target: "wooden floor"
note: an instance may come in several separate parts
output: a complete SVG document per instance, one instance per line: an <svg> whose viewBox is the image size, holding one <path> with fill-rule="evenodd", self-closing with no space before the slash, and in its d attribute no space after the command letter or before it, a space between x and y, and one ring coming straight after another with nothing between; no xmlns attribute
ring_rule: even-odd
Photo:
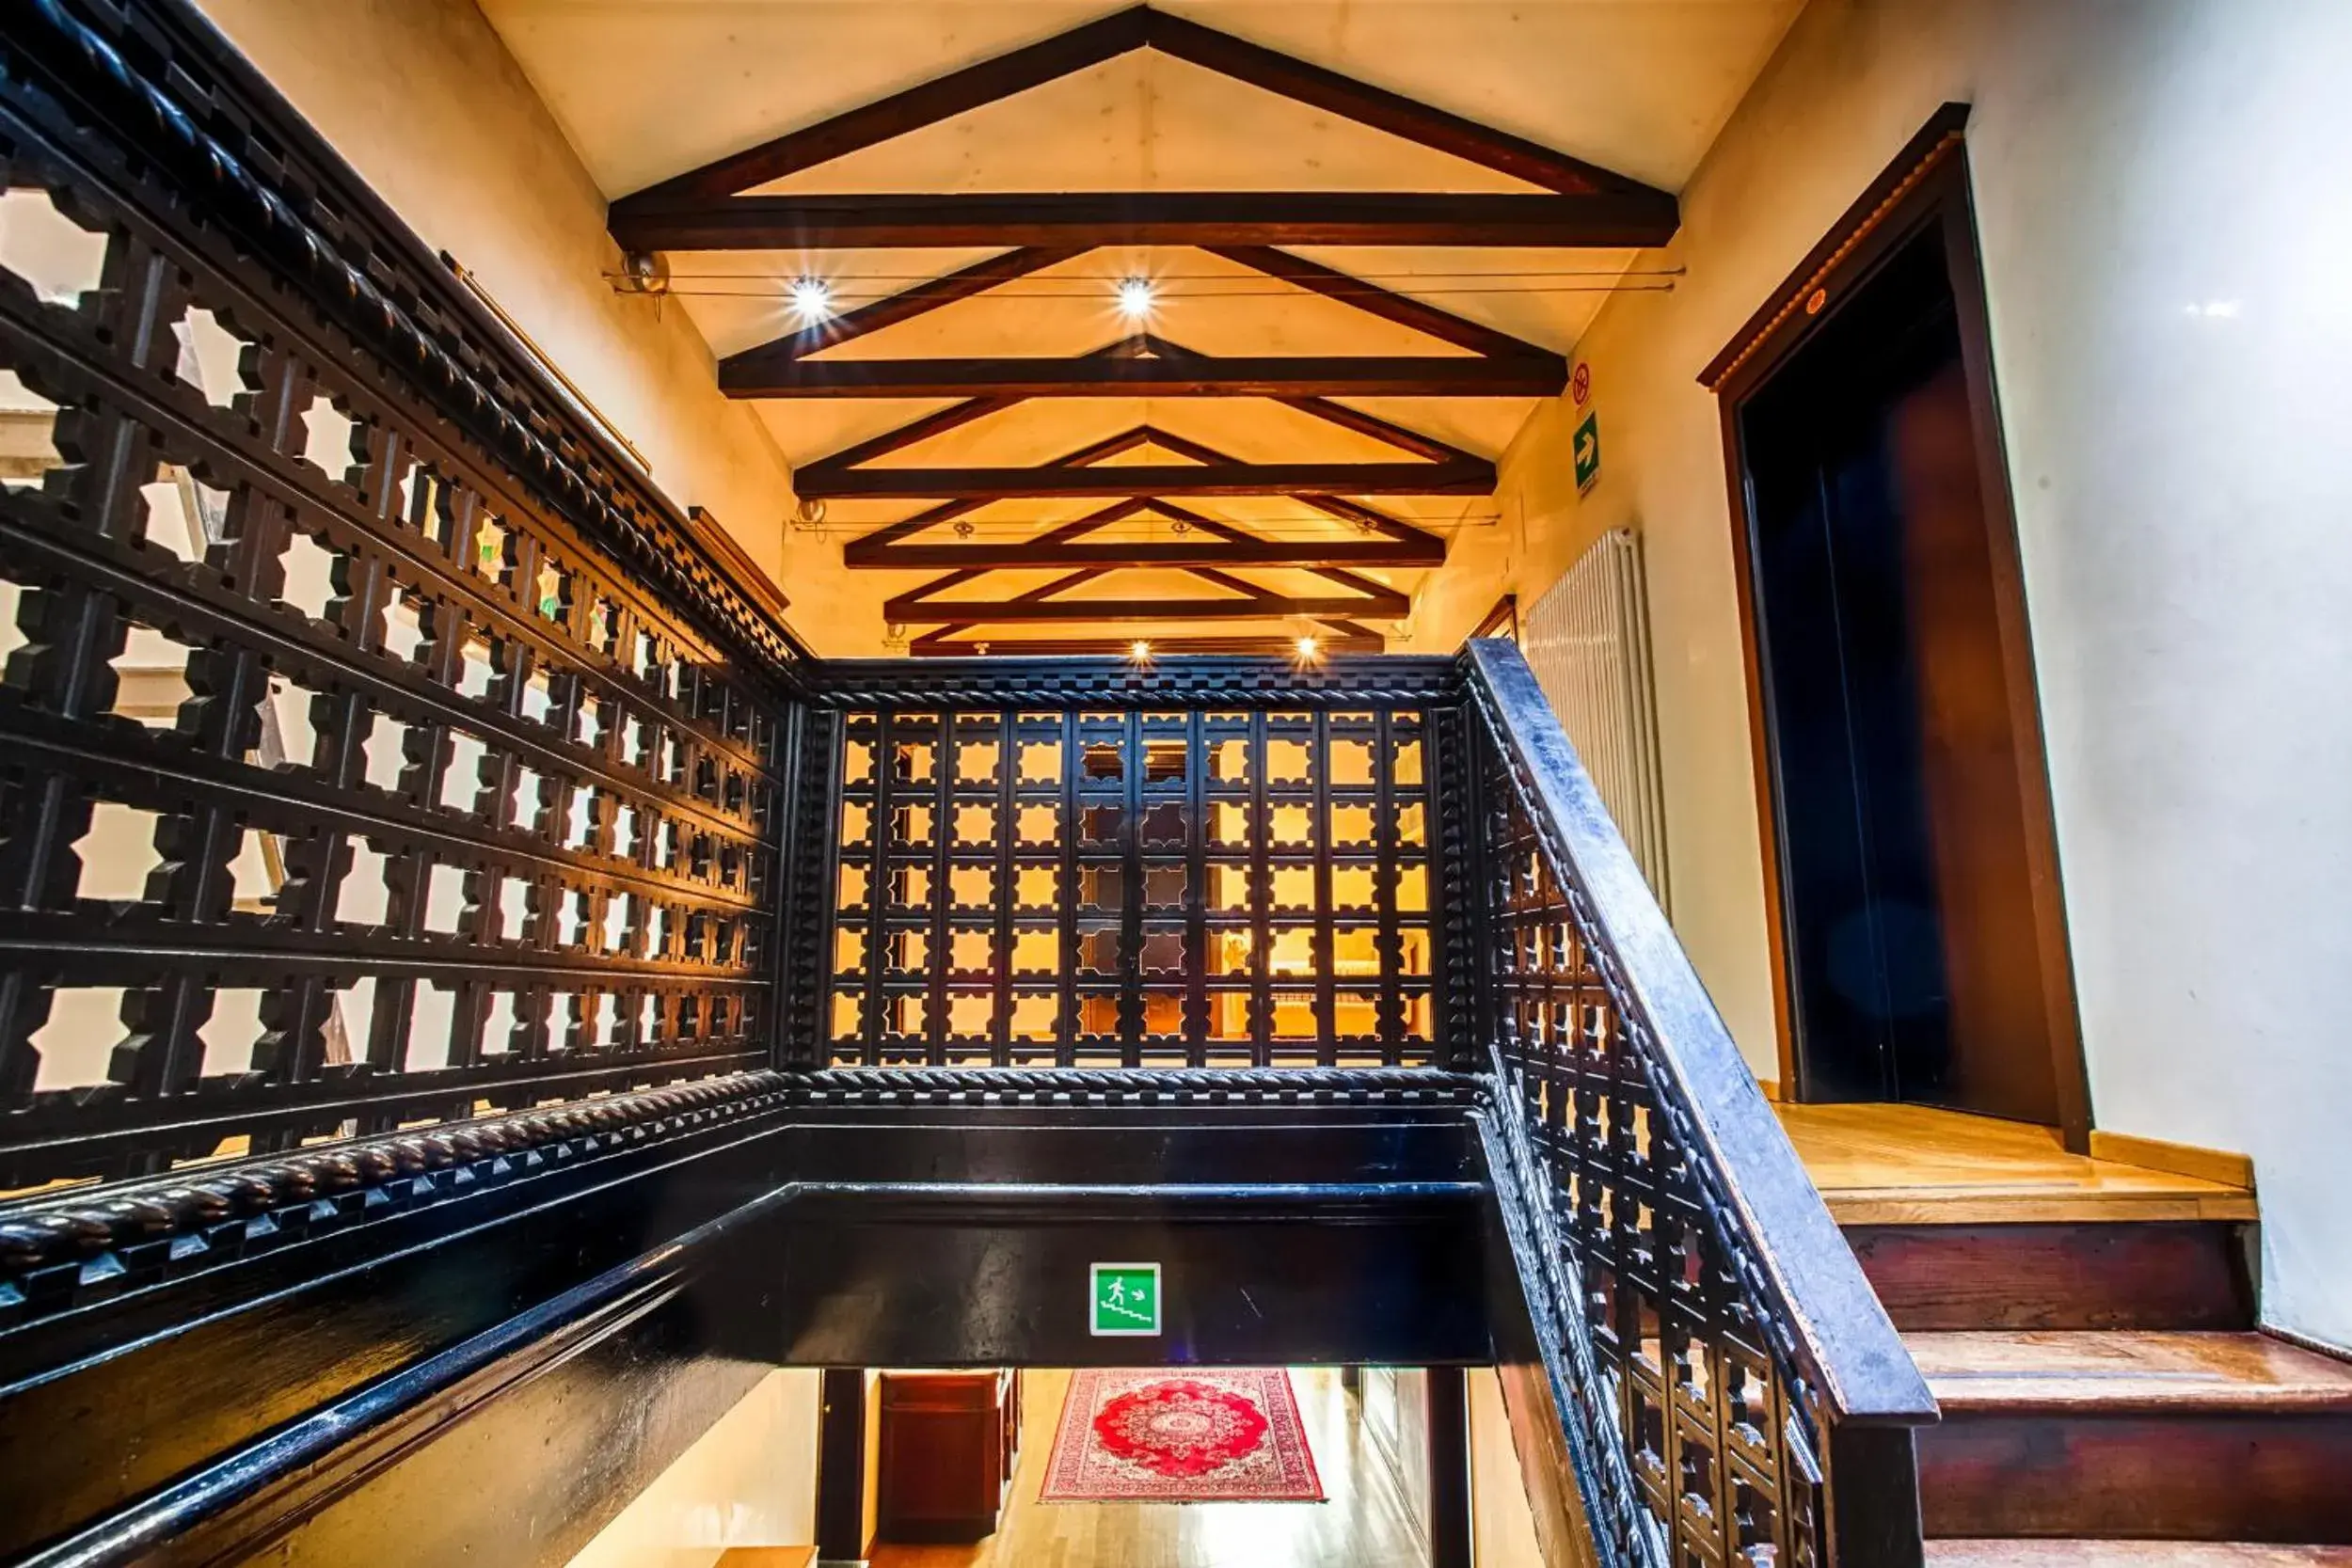
<svg viewBox="0 0 2352 1568"><path fill-rule="evenodd" d="M1360 1426L1355 1402L1343 1389L1337 1370L1301 1369L1292 1372L1312 1454L1328 1500L1322 1503L1041 1503L1038 1498L1068 1380L1066 1370L1029 1370L1026 1379L1022 1451L1004 1521L996 1534L976 1545L876 1545L871 1568L1422 1568L1427 1559L1395 1477Z"/></svg>
<svg viewBox="0 0 2352 1568"><path fill-rule="evenodd" d="M2055 1130L1919 1106L1885 1104L1780 1105L1775 1107L1802 1160L1841 1225L2026 1223L2107 1220L2247 1220L2255 1217L2253 1196L2238 1186L2068 1153Z"/></svg>

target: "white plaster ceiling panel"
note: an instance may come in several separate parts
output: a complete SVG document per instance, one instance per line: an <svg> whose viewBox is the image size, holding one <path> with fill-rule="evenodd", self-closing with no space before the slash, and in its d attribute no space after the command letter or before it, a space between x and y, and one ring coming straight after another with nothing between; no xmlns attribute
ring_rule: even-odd
<svg viewBox="0 0 2352 1568"><path fill-rule="evenodd" d="M479 0L607 196L615 196L1122 8L1119 0ZM1804 0L1158 0L1165 9L1672 190L1684 182ZM1083 146L1067 150L1073 166L1088 159ZM1154 122L1155 141L1180 132Z"/></svg>
<svg viewBox="0 0 2352 1568"><path fill-rule="evenodd" d="M1324 190L1527 193L1542 188L1148 50L1121 56L974 111L745 191L749 195L1161 190Z"/></svg>
<svg viewBox="0 0 2352 1568"><path fill-rule="evenodd" d="M866 440L891 432L927 415L951 406L961 399L818 399L756 400L750 404L794 468ZM1083 445L1084 436L1069 444Z"/></svg>

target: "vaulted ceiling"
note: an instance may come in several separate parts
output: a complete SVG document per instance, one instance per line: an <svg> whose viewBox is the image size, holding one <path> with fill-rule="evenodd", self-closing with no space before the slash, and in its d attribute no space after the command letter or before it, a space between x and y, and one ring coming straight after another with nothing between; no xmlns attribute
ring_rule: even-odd
<svg viewBox="0 0 2352 1568"><path fill-rule="evenodd" d="M721 388L754 404L792 466L831 584L792 583L797 611L833 618L825 642L932 653L1215 648L1395 646L1410 629L1414 592L1464 532L1495 526L1494 461L1538 400L1559 392L1575 341L1612 288L1670 286L1628 265L1675 229L1672 197L1794 12L1798 0L1249 0L1125 8L1057 0L485 0L485 8L609 196L621 248L654 256L718 356ZM1149 279L1149 308L1120 309L1120 284ZM800 279L826 285L820 311L792 297Z"/></svg>

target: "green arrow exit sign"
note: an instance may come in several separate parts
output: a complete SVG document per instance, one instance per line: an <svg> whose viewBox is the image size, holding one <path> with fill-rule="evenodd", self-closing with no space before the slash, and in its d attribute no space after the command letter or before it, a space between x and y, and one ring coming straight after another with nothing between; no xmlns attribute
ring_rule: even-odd
<svg viewBox="0 0 2352 1568"><path fill-rule="evenodd" d="M1156 1336L1161 1333L1161 1266L1155 1262L1098 1262L1090 1265L1090 1331L1093 1336Z"/></svg>

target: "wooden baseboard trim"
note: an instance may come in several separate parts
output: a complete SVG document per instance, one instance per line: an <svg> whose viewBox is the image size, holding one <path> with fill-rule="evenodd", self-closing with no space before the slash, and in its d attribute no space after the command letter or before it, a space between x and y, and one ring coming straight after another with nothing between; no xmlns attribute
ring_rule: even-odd
<svg viewBox="0 0 2352 1568"><path fill-rule="evenodd" d="M2316 1354L2342 1362L2352 1363L2352 1348L2312 1337L2270 1323L2258 1325L2262 1334Z"/></svg>
<svg viewBox="0 0 2352 1568"><path fill-rule="evenodd" d="M2249 1155L2095 1129L2090 1132L2090 1154L2093 1158L2224 1183L2251 1192L2254 1188L2254 1165Z"/></svg>
<svg viewBox="0 0 2352 1568"><path fill-rule="evenodd" d="M1775 1103L1785 1102L1781 1081L1773 1078L1756 1078L1756 1084L1767 1101Z"/></svg>

